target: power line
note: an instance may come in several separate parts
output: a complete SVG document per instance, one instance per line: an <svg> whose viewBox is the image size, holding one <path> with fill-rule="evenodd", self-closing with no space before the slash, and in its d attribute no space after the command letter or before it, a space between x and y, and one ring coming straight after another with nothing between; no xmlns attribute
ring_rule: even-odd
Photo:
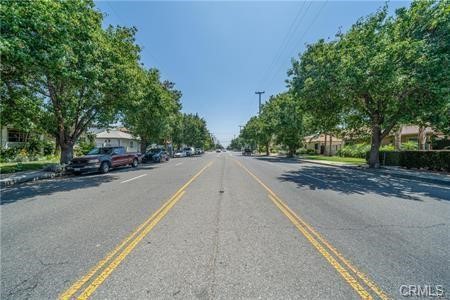
<svg viewBox="0 0 450 300"><path fill-rule="evenodd" d="M289 47L291 43L289 42L293 41L290 37L294 36L294 35L300 27L312 4L312 2L309 2L308 6L303 11L299 20L300 20L298 24L296 26L295 30L289 33L288 31L289 38L287 40L288 42L283 45L280 52L278 54L274 59L274 63L267 74L265 74L265 80L263 83L264 85L268 83L269 83L273 76L272 76L274 71L281 61L282 62L283 57L285 52Z"/></svg>
<svg viewBox="0 0 450 300"><path fill-rule="evenodd" d="M289 52L287 53L292 53L292 50L296 49L300 44L301 40L302 42L308 32L314 24L320 14L328 2L328 0L324 2L324 3L319 9L316 14L313 18L311 22L307 28L303 33L298 41L298 43L294 44L294 47L291 47ZM281 62L275 73L272 74L271 81L272 81L281 70L283 67L283 63ZM274 84L270 85L273 86L273 85Z"/></svg>
<svg viewBox="0 0 450 300"><path fill-rule="evenodd" d="M263 76L260 81L260 85L263 83L266 76L272 68L273 66L276 62L278 58L281 54L285 45L288 41L291 34L292 33L296 31L297 29L298 24L296 25L297 20L301 13L303 8L304 7L306 2L302 2L302 4L299 8L296 15L293 20L287 32L286 33L282 42L277 50L276 54L266 69L266 70L263 74ZM293 31L294 27L295 25L295 30Z"/></svg>

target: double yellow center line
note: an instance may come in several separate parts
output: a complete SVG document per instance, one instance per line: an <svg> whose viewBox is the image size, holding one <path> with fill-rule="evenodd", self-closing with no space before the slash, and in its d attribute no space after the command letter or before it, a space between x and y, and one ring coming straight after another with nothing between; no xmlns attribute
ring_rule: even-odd
<svg viewBox="0 0 450 300"><path fill-rule="evenodd" d="M387 295L371 280L364 273L360 271L354 266L323 237L306 222L303 220L294 212L265 184L255 175L242 164L238 160L233 160L263 187L268 193L268 197L293 224L330 264L358 294L363 299L373 299L374 295L371 294L370 290L381 299L389 299Z"/></svg>
<svg viewBox="0 0 450 300"><path fill-rule="evenodd" d="M117 267L137 245L156 225L183 196L187 187L209 167L211 166L212 162L210 162L205 166L171 196L167 202L162 206L116 247L109 253L83 277L77 281L62 294L60 295L59 299L88 299L92 294ZM79 292L83 286L86 286L84 290L80 293ZM78 293L78 297L74 295Z"/></svg>

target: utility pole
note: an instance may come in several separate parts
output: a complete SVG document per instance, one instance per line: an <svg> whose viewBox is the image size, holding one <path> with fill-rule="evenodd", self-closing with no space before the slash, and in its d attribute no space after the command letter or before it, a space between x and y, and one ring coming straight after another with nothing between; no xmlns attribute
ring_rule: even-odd
<svg viewBox="0 0 450 300"><path fill-rule="evenodd" d="M257 91L254 93L259 95L259 115L261 112L261 95L265 93L265 91Z"/></svg>

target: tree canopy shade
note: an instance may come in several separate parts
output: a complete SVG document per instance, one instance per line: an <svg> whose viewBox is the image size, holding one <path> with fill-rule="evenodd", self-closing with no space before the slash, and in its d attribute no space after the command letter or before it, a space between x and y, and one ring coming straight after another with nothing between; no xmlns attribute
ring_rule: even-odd
<svg viewBox="0 0 450 300"><path fill-rule="evenodd" d="M298 148L300 147L304 134L303 114L300 101L296 100L291 92L286 92L273 97L267 102L265 106L270 109L272 124L273 134L277 143L288 146L288 156L293 156Z"/></svg>
<svg viewBox="0 0 450 300"><path fill-rule="evenodd" d="M181 142L187 145L199 148L211 148L211 136L207 128L205 120L196 114L183 114L181 123L182 127L181 130L182 134L181 135Z"/></svg>
<svg viewBox="0 0 450 300"><path fill-rule="evenodd" d="M102 15L94 9L93 1L84 0L80 1L7 1L1 5L2 31L1 49L2 67L2 88L7 99L17 99L13 93L33 95L41 99L52 134L56 137L61 148L61 163L68 163L72 157L74 143L91 123L106 124L112 121L116 115L119 102L126 100L129 96L131 85L129 81L137 71L139 55L139 48L134 42L135 28L109 27L106 31L101 28Z"/></svg>
<svg viewBox="0 0 450 300"><path fill-rule="evenodd" d="M449 47L450 11L444 1L416 1L407 9L398 10L395 17L388 17L386 6L376 13L360 20L346 33L338 33L336 41L326 42L322 40L310 46L292 66L290 84L299 98L303 100L304 109L326 128L332 128L338 125L344 125L353 128L367 127L371 129L371 153L369 163L371 167L379 167L379 157L378 153L381 141L400 122L411 122L421 118L429 122L445 119L445 112L449 102L449 72L448 63Z"/></svg>
<svg viewBox="0 0 450 300"><path fill-rule="evenodd" d="M172 129L176 124L181 107L180 98L182 93L173 89L174 85L169 82L160 82L159 70L153 69L147 70L139 69L136 75L134 84L133 85L132 100L123 104L121 110L123 114L123 122L135 135L140 137L141 141L141 152L144 152L150 143L165 144L171 139L173 133Z"/></svg>

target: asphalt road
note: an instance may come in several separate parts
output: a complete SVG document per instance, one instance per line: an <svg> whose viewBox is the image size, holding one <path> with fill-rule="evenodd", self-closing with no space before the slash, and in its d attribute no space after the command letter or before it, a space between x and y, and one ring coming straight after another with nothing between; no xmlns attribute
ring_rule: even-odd
<svg viewBox="0 0 450 300"><path fill-rule="evenodd" d="M401 294L414 295L417 291L437 295L443 288L447 300L450 294L450 187L416 181L386 177L360 171L297 162L289 159L247 157L228 152L224 153L208 153L199 157L172 159L169 163L143 165L136 169L124 168L102 175L97 174L63 178L21 185L3 190L1 196L1 299L44 299L67 298L120 299L187 298L214 299L256 298L347 299L369 298L380 299L411 299Z"/></svg>

